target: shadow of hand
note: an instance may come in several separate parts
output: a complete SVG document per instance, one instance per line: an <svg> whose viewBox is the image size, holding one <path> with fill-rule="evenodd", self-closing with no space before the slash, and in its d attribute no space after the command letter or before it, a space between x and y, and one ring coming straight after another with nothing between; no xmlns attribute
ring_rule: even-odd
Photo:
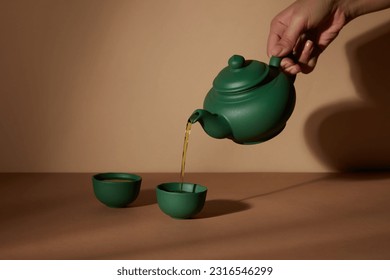
<svg viewBox="0 0 390 280"><path fill-rule="evenodd" d="M358 94L362 97L362 101L345 102L334 105L328 105L314 112L309 118L306 124L305 131L307 142L319 158L332 168L338 171L383 170L390 169L390 81L388 73L388 65L390 65L390 56L388 52L390 48L390 22L354 39L347 44L346 49L350 64L351 76Z"/></svg>

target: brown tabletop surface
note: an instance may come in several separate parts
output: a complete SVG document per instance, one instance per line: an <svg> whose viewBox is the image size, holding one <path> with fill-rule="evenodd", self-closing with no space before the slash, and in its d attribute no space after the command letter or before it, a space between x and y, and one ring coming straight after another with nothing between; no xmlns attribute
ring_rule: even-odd
<svg viewBox="0 0 390 280"><path fill-rule="evenodd" d="M115 209L106 207L94 198L90 173L2 173L0 177L0 259L222 259L390 259L390 173L363 173L349 174L327 173L195 173L186 175L186 181L202 184L208 187L207 201L202 212L192 219L182 220L173 219L161 212L156 202L155 187L159 183L179 180L179 175L171 173L140 173L143 179L140 195L134 203L126 208Z"/></svg>

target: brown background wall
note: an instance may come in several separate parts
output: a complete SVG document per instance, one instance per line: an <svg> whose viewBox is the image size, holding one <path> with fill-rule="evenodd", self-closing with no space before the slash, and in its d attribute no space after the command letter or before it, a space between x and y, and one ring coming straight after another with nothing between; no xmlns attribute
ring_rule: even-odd
<svg viewBox="0 0 390 280"><path fill-rule="evenodd" d="M194 109L199 108L215 76L231 55L236 53L267 62L266 45L270 20L292 1L227 0L207 1L152 0L124 1L83 0L79 1L41 0L34 1L21 0L0 2L0 156L0 172L89 172L100 171L179 172L183 137L186 120ZM192 172L233 171L320 171L390 167L390 101L389 88L390 10L363 16L348 25L333 44L321 58L315 72L309 75L300 75L296 81L297 105L285 131L278 137L261 145L241 146L228 141L209 138L198 125L193 126L188 154L187 171Z"/></svg>

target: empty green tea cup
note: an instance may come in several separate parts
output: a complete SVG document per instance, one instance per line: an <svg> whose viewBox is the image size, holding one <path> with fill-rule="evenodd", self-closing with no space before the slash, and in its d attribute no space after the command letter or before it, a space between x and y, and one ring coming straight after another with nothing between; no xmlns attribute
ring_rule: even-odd
<svg viewBox="0 0 390 280"><path fill-rule="evenodd" d="M202 210L205 203L207 192L207 188L201 185L190 183L170 182L172 183L164 183L157 186L156 191L158 205L162 212L172 217L172 218L183 219L191 218L197 214Z"/></svg>
<svg viewBox="0 0 390 280"><path fill-rule="evenodd" d="M140 190L142 178L139 175L127 173L100 173L92 176L94 194L98 200L107 206L115 208L125 207L134 201L138 197Z"/></svg>

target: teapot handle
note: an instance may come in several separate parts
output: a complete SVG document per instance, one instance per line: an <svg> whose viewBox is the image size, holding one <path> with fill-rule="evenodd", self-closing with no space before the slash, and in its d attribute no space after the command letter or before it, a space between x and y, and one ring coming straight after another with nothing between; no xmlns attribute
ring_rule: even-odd
<svg viewBox="0 0 390 280"><path fill-rule="evenodd" d="M280 64L282 59L286 57L290 58L294 61L297 61L297 58L292 54L294 53L291 53L284 57L278 57L272 56L270 59L269 65L273 67L280 68ZM291 82L294 83L296 78L296 75L290 75L290 74L288 75Z"/></svg>
<svg viewBox="0 0 390 280"><path fill-rule="evenodd" d="M270 59L269 65L274 67L279 68L280 66L281 60L285 57L278 57L272 56Z"/></svg>
<svg viewBox="0 0 390 280"><path fill-rule="evenodd" d="M295 57L293 53L291 53L287 55L282 57L278 57L272 56L270 59L269 65L274 67L279 68L280 66L281 60L286 57L291 59L295 62L298 62L297 58Z"/></svg>

